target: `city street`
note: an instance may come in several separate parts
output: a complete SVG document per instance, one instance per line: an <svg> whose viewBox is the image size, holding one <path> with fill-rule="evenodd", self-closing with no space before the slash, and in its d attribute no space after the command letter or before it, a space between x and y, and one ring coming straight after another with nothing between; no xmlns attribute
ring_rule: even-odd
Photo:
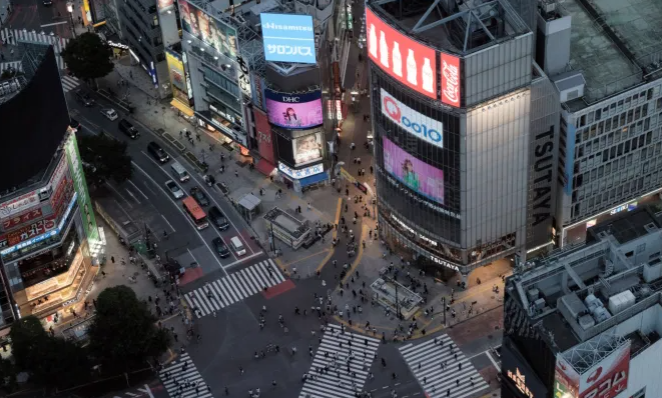
<svg viewBox="0 0 662 398"><path fill-rule="evenodd" d="M14 9L6 24L10 29L25 29L29 31L44 32L47 34L54 34L60 37L68 38L72 37L70 15L67 9L66 0L53 0L52 5L44 5L42 0L13 0ZM80 3L77 1L74 2L76 8L80 8Z"/></svg>

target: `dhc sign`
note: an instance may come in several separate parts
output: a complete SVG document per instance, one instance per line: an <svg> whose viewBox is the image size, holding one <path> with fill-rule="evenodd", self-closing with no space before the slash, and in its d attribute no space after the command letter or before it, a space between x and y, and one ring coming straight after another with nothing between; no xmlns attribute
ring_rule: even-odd
<svg viewBox="0 0 662 398"><path fill-rule="evenodd" d="M396 99L383 89L380 88L382 114L387 117L402 128L423 140L443 149L443 124L419 113L408 107Z"/></svg>

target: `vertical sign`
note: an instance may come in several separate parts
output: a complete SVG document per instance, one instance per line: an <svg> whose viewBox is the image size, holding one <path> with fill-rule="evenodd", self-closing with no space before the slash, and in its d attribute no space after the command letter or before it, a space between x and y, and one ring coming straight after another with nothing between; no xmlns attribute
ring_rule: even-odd
<svg viewBox="0 0 662 398"><path fill-rule="evenodd" d="M237 63L239 67L237 72L238 76L238 84L244 96L248 98L252 98L252 91L251 86L250 69L248 64L243 57L239 56L237 58Z"/></svg>
<svg viewBox="0 0 662 398"><path fill-rule="evenodd" d="M92 205L89 195L76 140L75 135L71 134L65 145L65 149L73 179L75 189L78 195L78 201L81 213L81 217L83 218L84 226L88 240L95 241L99 239L98 232Z"/></svg>
<svg viewBox="0 0 662 398"><path fill-rule="evenodd" d="M460 63L458 58L447 54L441 53L441 81L442 79L441 97L442 103L455 107L460 107Z"/></svg>

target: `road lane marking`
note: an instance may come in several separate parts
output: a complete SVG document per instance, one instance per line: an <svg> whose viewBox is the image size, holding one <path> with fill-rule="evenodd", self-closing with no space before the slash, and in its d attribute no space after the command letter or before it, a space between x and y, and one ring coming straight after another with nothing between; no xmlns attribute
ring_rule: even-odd
<svg viewBox="0 0 662 398"><path fill-rule="evenodd" d="M208 249L223 272L227 275L227 271L223 268L223 264L219 260L215 254L215 252L209 245L196 227L178 203L174 201L168 193L145 171L138 165L132 160L134 167L147 177L162 193L175 207L179 212L187 221L194 231L199 237L202 242Z"/></svg>
<svg viewBox="0 0 662 398"><path fill-rule="evenodd" d="M263 251L258 251L260 252L255 253L236 261L225 266L223 267L226 268L231 268L244 262L259 255L264 254Z"/></svg>
<svg viewBox="0 0 662 398"><path fill-rule="evenodd" d="M117 189L113 187L110 183L106 182L106 185L117 194L120 198L124 200L130 209L134 208L133 207L133 206ZM119 202L118 203L119 205Z"/></svg>
<svg viewBox="0 0 662 398"><path fill-rule="evenodd" d="M141 203L136 197L128 188L124 188L127 193L139 204L141 204Z"/></svg>
<svg viewBox="0 0 662 398"><path fill-rule="evenodd" d="M68 21L59 21L61 22L56 22L42 25L40 26L41 28L53 26L57 25L66 24L70 22Z"/></svg>
<svg viewBox="0 0 662 398"><path fill-rule="evenodd" d="M148 196L139 189L136 184L134 184L131 180L127 180L127 182L133 186L145 199L149 201L149 200Z"/></svg>
<svg viewBox="0 0 662 398"><path fill-rule="evenodd" d="M176 230L162 213L161 215L162 217L166 223L172 231L173 233L177 231Z"/></svg>
<svg viewBox="0 0 662 398"><path fill-rule="evenodd" d="M501 369L497 362L494 359L490 353L491 352L486 351L485 353L489 359L500 374L501 370Z"/></svg>

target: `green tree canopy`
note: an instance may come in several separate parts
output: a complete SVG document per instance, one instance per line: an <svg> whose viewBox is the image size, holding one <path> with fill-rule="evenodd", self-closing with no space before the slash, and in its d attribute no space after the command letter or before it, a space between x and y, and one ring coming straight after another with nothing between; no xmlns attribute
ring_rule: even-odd
<svg viewBox="0 0 662 398"><path fill-rule="evenodd" d="M133 167L131 161L131 157L126 153L127 147L126 143L115 139L104 134L94 136L86 135L80 135L78 142L81 157L84 163L86 176L88 177L88 181L95 184L112 178L116 182L121 183L131 178L133 171Z"/></svg>
<svg viewBox="0 0 662 398"><path fill-rule="evenodd" d="M108 374L112 374L145 367L147 360L159 357L168 349L170 337L167 331L156 326L156 317L150 313L147 307L147 303L139 300L132 289L124 285L104 289L97 298L96 315L88 331L90 339L89 350L98 363L102 365L102 371Z"/></svg>
<svg viewBox="0 0 662 398"><path fill-rule="evenodd" d="M101 78L112 72L114 65L111 59L112 55L112 49L95 33L86 32L69 41L66 47L61 53L64 60L70 73L76 77L86 80Z"/></svg>
<svg viewBox="0 0 662 398"><path fill-rule="evenodd" d="M4 392L6 395L14 392L17 386L17 378L16 380L17 373L16 368L12 361L8 359L0 358L0 392Z"/></svg>
<svg viewBox="0 0 662 398"><path fill-rule="evenodd" d="M66 388L85 383L91 379L91 367L86 350L75 342L67 341L61 338L48 335L38 318L31 315L13 323L9 335L12 342L12 350L17 370L27 372L30 376L30 382L45 388Z"/></svg>

